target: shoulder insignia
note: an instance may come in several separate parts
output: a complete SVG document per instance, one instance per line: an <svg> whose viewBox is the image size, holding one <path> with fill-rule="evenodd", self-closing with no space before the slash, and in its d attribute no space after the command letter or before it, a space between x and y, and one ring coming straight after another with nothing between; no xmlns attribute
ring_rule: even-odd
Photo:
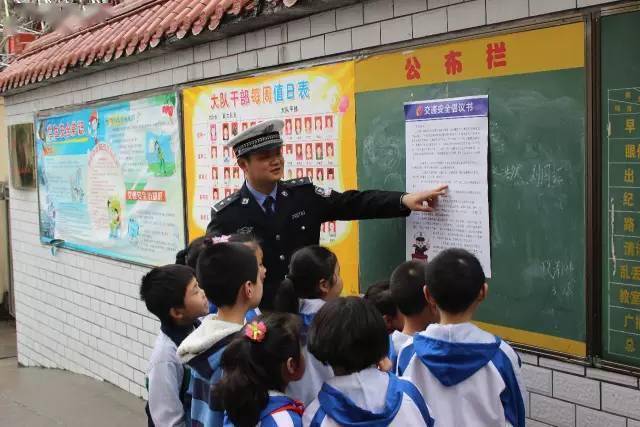
<svg viewBox="0 0 640 427"><path fill-rule="evenodd" d="M285 181L282 182L289 187L297 187L306 185L310 185L313 183L312 182L308 177L304 177L304 178L293 179Z"/></svg>
<svg viewBox="0 0 640 427"><path fill-rule="evenodd" d="M232 203L240 198L240 192L236 191L229 196L217 203L212 207L215 212L219 212L223 209L228 206Z"/></svg>
<svg viewBox="0 0 640 427"><path fill-rule="evenodd" d="M323 197L328 197L331 195L332 191L332 189L330 188L326 188L315 186L315 193Z"/></svg>

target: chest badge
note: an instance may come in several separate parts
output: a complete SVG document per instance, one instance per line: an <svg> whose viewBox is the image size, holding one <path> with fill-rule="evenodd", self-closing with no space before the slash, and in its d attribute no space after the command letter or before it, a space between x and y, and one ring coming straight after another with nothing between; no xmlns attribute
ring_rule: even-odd
<svg viewBox="0 0 640 427"><path fill-rule="evenodd" d="M307 214L305 210L294 213L291 217L291 219L294 220L299 218Z"/></svg>
<svg viewBox="0 0 640 427"><path fill-rule="evenodd" d="M242 205L247 205L249 202L249 198L243 198L241 202Z"/></svg>
<svg viewBox="0 0 640 427"><path fill-rule="evenodd" d="M282 196L287 197L288 197L288 192L285 190L284 189L281 193Z"/></svg>

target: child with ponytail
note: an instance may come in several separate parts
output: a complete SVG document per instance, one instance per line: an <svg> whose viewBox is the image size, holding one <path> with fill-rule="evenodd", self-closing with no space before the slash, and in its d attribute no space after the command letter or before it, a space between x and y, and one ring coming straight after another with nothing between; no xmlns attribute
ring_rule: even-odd
<svg viewBox="0 0 640 427"><path fill-rule="evenodd" d="M244 329L228 346L222 356L221 365L224 372L223 377L213 388L214 401L225 411L225 426L245 427L264 426L301 426L301 416L304 410L303 405L284 394L287 383L301 378L305 367L301 347L300 335L301 331L301 322L296 316L285 313L272 313L258 318L244 326Z"/></svg>
<svg viewBox="0 0 640 427"><path fill-rule="evenodd" d="M335 254L325 247L315 245L302 248L295 252L291 259L287 276L279 288L275 298L274 307L276 311L293 313L301 317L303 324L303 341L315 315L326 302L339 297L343 286L338 259ZM306 369L303 378L290 384L287 390L288 394L306 404L312 401L316 396L324 381L333 376L331 368L321 363L312 355L304 347Z"/></svg>

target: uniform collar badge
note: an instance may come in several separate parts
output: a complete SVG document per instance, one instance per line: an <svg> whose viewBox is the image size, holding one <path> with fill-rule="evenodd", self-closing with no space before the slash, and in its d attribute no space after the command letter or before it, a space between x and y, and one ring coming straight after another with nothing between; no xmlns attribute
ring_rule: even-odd
<svg viewBox="0 0 640 427"><path fill-rule="evenodd" d="M281 193L282 196L287 197L288 197L288 192L285 190L284 189Z"/></svg>
<svg viewBox="0 0 640 427"><path fill-rule="evenodd" d="M247 205L249 202L249 198L243 198L241 202L242 205Z"/></svg>

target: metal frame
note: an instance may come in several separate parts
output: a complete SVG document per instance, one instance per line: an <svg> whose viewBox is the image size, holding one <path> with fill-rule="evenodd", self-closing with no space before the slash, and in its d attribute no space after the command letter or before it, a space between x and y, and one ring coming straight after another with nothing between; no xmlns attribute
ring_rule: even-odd
<svg viewBox="0 0 640 427"><path fill-rule="evenodd" d="M593 75L591 85L593 93L590 105L593 111L593 122L590 127L593 141L592 152L594 161L591 179L594 190L594 203L592 211L595 220L593 229L586 231L591 234L597 250L594 254L593 263L593 275L596 285L592 290L592 297L595 304L592 308L593 318L591 323L594 333L592 337L592 345L590 353L592 357L592 365L598 368L628 375L640 375L640 365L633 365L602 359L604 351L603 334L603 315L604 311L602 269L602 233L603 229L602 204L603 189L602 184L602 155L603 147L602 134L601 63L600 25L601 17L640 11L640 4L634 2L600 8L592 12L592 52L593 62L591 68Z"/></svg>
<svg viewBox="0 0 640 427"><path fill-rule="evenodd" d="M601 230L602 223L601 206L601 182L600 178L601 164L600 121L600 97L599 82L600 78L599 59L599 32L597 12L586 16L585 34L587 98L587 116L586 133L587 137L586 158L586 200L587 218L585 231L586 235L586 300L587 358L592 361L597 359L602 353L601 342L602 327L601 323L602 301L602 282L601 247L602 243Z"/></svg>
<svg viewBox="0 0 640 427"><path fill-rule="evenodd" d="M171 86L164 88L138 92L126 95L116 96L86 103L87 104L74 104L67 106L53 108L34 112L33 116L34 132L34 144L36 144L36 136L37 128L36 124L39 119L43 119L88 108L104 106L118 102L124 102L137 100L159 95L167 94L173 92L176 96L176 117L181 116L181 93L176 86ZM59 247L50 243L45 243L40 240L39 243L43 246L55 247L76 252L88 254L97 257L114 261L127 263L133 265L152 268L154 265L134 261L115 257L76 248L64 246L63 242ZM36 159L35 165L36 171L36 186L38 206L38 216L39 236L41 232L41 212L40 187L38 173L38 165L37 146L35 147ZM181 151L181 158L184 159L184 149L182 129L182 118L180 117L177 124ZM181 176L181 187L183 194L183 203L185 198L184 177L184 166ZM184 245L188 238L186 230L186 222L184 222ZM185 216L183 212L183 221L185 220Z"/></svg>

